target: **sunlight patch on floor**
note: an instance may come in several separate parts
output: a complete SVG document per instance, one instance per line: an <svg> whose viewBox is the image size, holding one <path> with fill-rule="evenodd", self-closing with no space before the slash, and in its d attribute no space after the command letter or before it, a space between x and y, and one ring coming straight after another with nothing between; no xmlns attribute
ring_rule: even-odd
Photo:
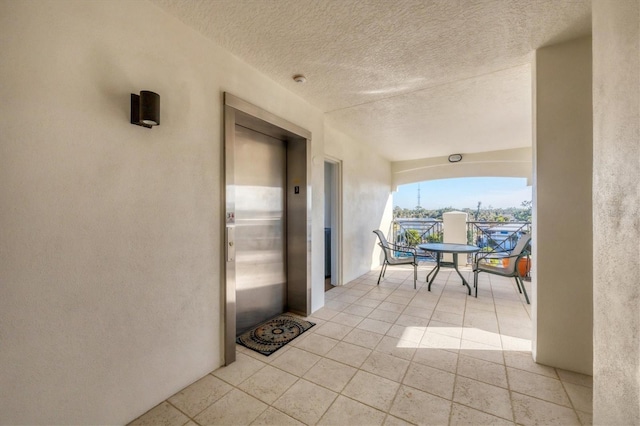
<svg viewBox="0 0 640 426"><path fill-rule="evenodd" d="M418 348L445 349L456 350L461 349L461 342L463 338L465 342L476 343L482 345L474 349L473 345L467 345L462 349L471 349L498 351L531 351L532 341L528 339L521 338L488 331L473 327L437 327L433 326L425 327L406 326L403 332L396 347L401 348Z"/></svg>

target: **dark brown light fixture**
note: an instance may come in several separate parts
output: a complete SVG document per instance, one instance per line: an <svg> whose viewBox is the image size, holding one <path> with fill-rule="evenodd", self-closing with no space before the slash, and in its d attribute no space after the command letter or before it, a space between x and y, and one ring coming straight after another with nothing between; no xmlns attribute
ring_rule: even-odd
<svg viewBox="0 0 640 426"><path fill-rule="evenodd" d="M453 154L448 157L448 161L452 163L458 162L462 160L462 154Z"/></svg>
<svg viewBox="0 0 640 426"><path fill-rule="evenodd" d="M149 128L160 124L160 96L154 92L148 91L141 91L139 95L131 94L131 123L134 124Z"/></svg>

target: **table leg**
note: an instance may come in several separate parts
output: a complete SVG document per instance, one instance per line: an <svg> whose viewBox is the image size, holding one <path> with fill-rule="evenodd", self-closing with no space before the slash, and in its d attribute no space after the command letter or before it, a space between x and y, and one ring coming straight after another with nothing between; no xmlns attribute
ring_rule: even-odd
<svg viewBox="0 0 640 426"><path fill-rule="evenodd" d="M458 253L453 253L454 268L462 280L464 286L465 285L468 289L468 294L471 295L471 287L460 272L458 268Z"/></svg>
<svg viewBox="0 0 640 426"><path fill-rule="evenodd" d="M428 287L428 291L430 291L431 287L432 284L436 277L438 273L440 268L441 258L442 254L438 251L436 254L436 267L427 275L426 280L429 282ZM430 281L429 279L429 275L434 274Z"/></svg>

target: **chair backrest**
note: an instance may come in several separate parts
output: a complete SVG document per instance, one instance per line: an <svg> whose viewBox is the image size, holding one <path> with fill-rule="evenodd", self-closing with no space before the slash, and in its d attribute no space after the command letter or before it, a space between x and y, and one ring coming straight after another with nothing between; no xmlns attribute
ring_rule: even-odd
<svg viewBox="0 0 640 426"><path fill-rule="evenodd" d="M374 230L373 232L377 235L379 240L379 244L383 250L386 259L389 261L393 258L393 254L388 242L382 231L378 230Z"/></svg>
<svg viewBox="0 0 640 426"><path fill-rule="evenodd" d="M522 255L531 240L531 235L527 234L523 234L518 241L514 249L510 252L509 263L504 270L505 274L515 274L516 272L518 257L514 257L517 255L518 256Z"/></svg>
<svg viewBox="0 0 640 426"><path fill-rule="evenodd" d="M387 247L389 246L388 242L385 236L382 231L378 230L374 230L373 233L375 233L378 237L380 241L380 243Z"/></svg>
<svg viewBox="0 0 640 426"><path fill-rule="evenodd" d="M523 234L518 241L511 253L511 255L518 255L522 254L531 240L531 235L529 234Z"/></svg>

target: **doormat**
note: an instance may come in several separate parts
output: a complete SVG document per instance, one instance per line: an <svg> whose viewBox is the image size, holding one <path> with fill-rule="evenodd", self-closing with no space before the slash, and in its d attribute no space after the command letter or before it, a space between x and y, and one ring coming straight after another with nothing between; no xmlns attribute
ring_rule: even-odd
<svg viewBox="0 0 640 426"><path fill-rule="evenodd" d="M291 314L282 314L261 324L237 337L236 342L246 347L262 354L268 356L276 351L315 325L315 323L310 322Z"/></svg>

